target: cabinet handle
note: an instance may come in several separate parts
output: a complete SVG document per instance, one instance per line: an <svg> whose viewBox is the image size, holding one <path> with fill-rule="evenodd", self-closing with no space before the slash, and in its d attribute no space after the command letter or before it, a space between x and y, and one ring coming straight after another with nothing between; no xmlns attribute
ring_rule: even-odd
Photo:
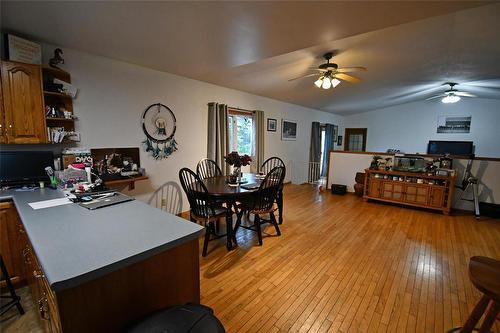
<svg viewBox="0 0 500 333"><path fill-rule="evenodd" d="M45 320L50 320L50 316L49 312L47 308L47 299L46 297L43 297L38 300L38 302L39 312L42 319ZM45 296L45 292L44 295Z"/></svg>
<svg viewBox="0 0 500 333"><path fill-rule="evenodd" d="M30 249L26 246L25 250L24 248L22 253L23 255L25 264L31 264L31 259L29 255L30 253Z"/></svg>
<svg viewBox="0 0 500 333"><path fill-rule="evenodd" d="M18 232L22 234L25 234L25 231L23 227L21 226L23 225L18 224Z"/></svg>
<svg viewBox="0 0 500 333"><path fill-rule="evenodd" d="M33 276L36 278L44 278L45 276L41 270L38 271L36 270L33 271Z"/></svg>

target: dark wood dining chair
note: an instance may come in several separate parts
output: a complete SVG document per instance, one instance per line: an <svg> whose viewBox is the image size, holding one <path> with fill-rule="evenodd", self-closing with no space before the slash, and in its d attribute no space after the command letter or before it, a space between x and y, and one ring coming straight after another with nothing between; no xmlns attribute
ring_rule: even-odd
<svg viewBox="0 0 500 333"><path fill-rule="evenodd" d="M276 209L275 204L276 198L281 187L282 186L285 174L285 168L281 166L274 168L269 172L261 183L258 190L249 198L240 203L237 207L237 220L234 232L235 234L240 227L257 232L259 245L262 245L262 234L261 225L264 223L271 223L275 228L277 235L280 236L281 232L274 213ZM248 212L254 215L254 227L241 225L242 217L245 212ZM261 216L269 213L269 220L264 220Z"/></svg>
<svg viewBox="0 0 500 333"><path fill-rule="evenodd" d="M215 161L212 160L207 158L203 158L205 159L200 160L197 165L196 170L197 175L202 179L211 178L209 177L223 176L222 171Z"/></svg>
<svg viewBox="0 0 500 333"><path fill-rule="evenodd" d="M191 221L200 223L204 225L206 229L203 246L202 256L206 256L208 247L208 243L211 239L212 235L214 240L228 235L224 234L217 234L215 224L222 218L226 217L226 208L217 203L212 200L206 187L196 173L187 168L182 168L179 172L179 177L181 185L187 196L190 207L190 215Z"/></svg>
<svg viewBox="0 0 500 333"><path fill-rule="evenodd" d="M281 158L277 157L270 157L263 163L260 169L260 171L264 173L264 174L268 174L270 171L276 167L283 167L285 175L283 177L286 175L286 169L284 161ZM279 189L276 201L278 208L278 218L279 224L283 224L283 184L282 184L280 189Z"/></svg>

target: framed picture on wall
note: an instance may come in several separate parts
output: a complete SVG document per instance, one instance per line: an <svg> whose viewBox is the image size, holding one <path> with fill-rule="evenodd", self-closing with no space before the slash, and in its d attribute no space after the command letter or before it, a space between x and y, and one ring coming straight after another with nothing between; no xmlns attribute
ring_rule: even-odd
<svg viewBox="0 0 500 333"><path fill-rule="evenodd" d="M267 121L267 131L276 132L277 130L277 121L276 119L268 118Z"/></svg>
<svg viewBox="0 0 500 333"><path fill-rule="evenodd" d="M336 125L334 125L334 133L333 142L337 142L338 132L338 126Z"/></svg>
<svg viewBox="0 0 500 333"><path fill-rule="evenodd" d="M287 141L292 141L296 140L297 134L297 122L295 121L290 120L282 119L282 140Z"/></svg>
<svg viewBox="0 0 500 333"><path fill-rule="evenodd" d="M7 54L9 60L14 61L31 64L42 64L42 52L41 45L37 43L16 36L11 34L6 34L6 38Z"/></svg>
<svg viewBox="0 0 500 333"><path fill-rule="evenodd" d="M438 115L437 133L470 133L471 120L471 116L466 116L440 115L439 117Z"/></svg>
<svg viewBox="0 0 500 333"><path fill-rule="evenodd" d="M344 136L339 135L337 138L337 145L340 146L342 145L343 137Z"/></svg>

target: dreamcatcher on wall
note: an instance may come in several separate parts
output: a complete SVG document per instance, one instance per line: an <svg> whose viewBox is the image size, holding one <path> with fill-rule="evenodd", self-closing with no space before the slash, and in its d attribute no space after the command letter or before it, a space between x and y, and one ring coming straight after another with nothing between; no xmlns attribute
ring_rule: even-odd
<svg viewBox="0 0 500 333"><path fill-rule="evenodd" d="M166 106L160 103L149 105L144 112L142 118L142 127L147 139L143 142L146 152L150 152L153 157L158 160L169 157L173 152L177 150L177 143L175 140L174 135L176 131L176 119L174 113Z"/></svg>

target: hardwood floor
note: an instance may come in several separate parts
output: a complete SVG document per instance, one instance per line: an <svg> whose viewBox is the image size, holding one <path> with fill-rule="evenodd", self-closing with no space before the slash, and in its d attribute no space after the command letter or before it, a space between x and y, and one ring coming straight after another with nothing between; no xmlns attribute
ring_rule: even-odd
<svg viewBox="0 0 500 333"><path fill-rule="evenodd" d="M329 193L320 194L310 185L287 185L285 189L285 217L281 237L265 236L263 247L258 247L255 233L244 230L238 232L239 248L228 253L225 249L223 240L210 242L208 256L201 259L201 279L202 303L212 307L229 332L444 332L463 323L481 296L469 281L467 272L468 258L474 255L483 255L500 259L500 221L486 218L477 221L471 216L445 216L437 213L363 201L353 195L335 196ZM274 235L274 227L268 226L266 231ZM500 332L498 322L494 332Z"/></svg>
<svg viewBox="0 0 500 333"><path fill-rule="evenodd" d="M210 242L208 256L201 259L201 281L202 303L212 307L228 332L419 332L440 333L463 323L481 295L469 282L467 272L468 258L474 255L483 255L500 259L500 221L486 218L477 221L471 216L445 216L437 213L363 201L353 195L337 196L327 193L320 194L310 185L286 185L285 190L285 220L281 227L282 236L275 238L273 226L267 226L263 247L258 247L256 233L241 229L238 233L239 247L230 252L225 251L225 238ZM28 305L28 315L20 319L1 319L2 332L37 332L33 312L37 310ZM500 333L499 322L492 331ZM28 296L22 299L25 306L29 300Z"/></svg>

